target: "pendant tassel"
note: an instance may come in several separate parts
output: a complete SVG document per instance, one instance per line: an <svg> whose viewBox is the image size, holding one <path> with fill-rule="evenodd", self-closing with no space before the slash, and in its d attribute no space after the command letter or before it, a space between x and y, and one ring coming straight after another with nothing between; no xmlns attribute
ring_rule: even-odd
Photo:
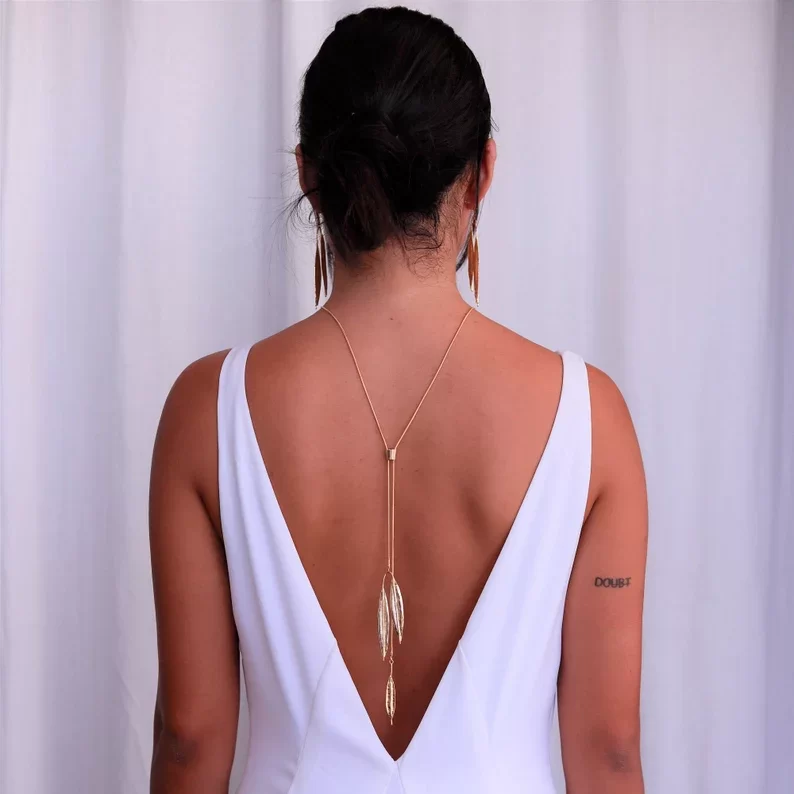
<svg viewBox="0 0 794 794"><path fill-rule="evenodd" d="M403 624L404 618L402 606L402 599L395 575L395 500L396 460L397 448L386 448L387 476L387 573L390 579L389 596L389 624L388 641L390 670L386 685L385 700L385 708L392 726L396 707L396 687L393 676L394 654L394 634L396 630L398 641L402 642Z"/></svg>

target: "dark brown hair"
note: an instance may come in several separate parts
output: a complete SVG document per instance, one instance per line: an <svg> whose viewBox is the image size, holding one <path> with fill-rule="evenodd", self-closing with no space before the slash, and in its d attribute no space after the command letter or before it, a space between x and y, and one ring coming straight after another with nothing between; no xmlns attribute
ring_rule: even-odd
<svg viewBox="0 0 794 794"><path fill-rule="evenodd" d="M401 7L368 9L342 18L325 40L305 74L299 114L299 137L304 160L316 176L315 191L326 232L341 255L374 250L392 237L425 237L433 244L437 238L440 206L447 192L467 168L473 167L478 179L480 162L492 126L490 101L479 63L470 49L448 24L430 15Z"/></svg>

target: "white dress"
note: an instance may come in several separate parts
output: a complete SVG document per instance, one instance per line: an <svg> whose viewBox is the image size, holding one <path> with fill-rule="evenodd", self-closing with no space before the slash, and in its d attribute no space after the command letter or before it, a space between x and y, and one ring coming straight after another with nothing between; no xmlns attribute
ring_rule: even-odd
<svg viewBox="0 0 794 794"><path fill-rule="evenodd" d="M587 501L591 458L590 400L586 366L579 354L564 351L561 398L547 445L512 527L461 638L416 733L402 756L395 761L380 742L340 653L335 638L314 593L282 515L256 441L244 387L244 371L250 345L232 348L221 369L218 404L219 484L221 515L235 619L239 636L250 717L249 755L238 794L554 794L548 746L560 659L563 607Z"/></svg>

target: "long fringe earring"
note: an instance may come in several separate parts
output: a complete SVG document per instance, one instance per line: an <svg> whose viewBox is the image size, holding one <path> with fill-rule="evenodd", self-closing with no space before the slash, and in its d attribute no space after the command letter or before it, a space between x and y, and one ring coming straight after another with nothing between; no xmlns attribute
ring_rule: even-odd
<svg viewBox="0 0 794 794"><path fill-rule="evenodd" d="M323 232L321 220L318 217L316 235L315 272L315 309L319 306L321 287L324 296L328 296L328 277L327 246Z"/></svg>
<svg viewBox="0 0 794 794"><path fill-rule="evenodd" d="M476 226L472 224L469 235L467 251L469 286L474 295L476 305L479 306L479 246Z"/></svg>

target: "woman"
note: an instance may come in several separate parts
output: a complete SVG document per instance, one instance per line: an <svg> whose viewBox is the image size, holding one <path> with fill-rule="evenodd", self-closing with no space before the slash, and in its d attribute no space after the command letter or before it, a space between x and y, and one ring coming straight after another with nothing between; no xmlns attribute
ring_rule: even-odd
<svg viewBox="0 0 794 794"><path fill-rule="evenodd" d="M413 10L368 9L339 21L305 74L296 151L302 191L318 220L317 295L331 272L334 288L324 308L273 337L202 358L181 373L166 401L155 444L151 484L151 542L160 662L152 779L154 794L217 794L228 791L238 720L240 653L244 667L251 725L242 794L552 793L548 734L557 697L567 791L573 794L638 794L643 791L639 746L641 627L647 527L643 467L629 413L614 382L574 353L546 350L473 311L456 290L456 268L467 259L474 292L478 289L477 211L491 184L496 157L488 95L478 62L464 42L443 22Z"/></svg>

